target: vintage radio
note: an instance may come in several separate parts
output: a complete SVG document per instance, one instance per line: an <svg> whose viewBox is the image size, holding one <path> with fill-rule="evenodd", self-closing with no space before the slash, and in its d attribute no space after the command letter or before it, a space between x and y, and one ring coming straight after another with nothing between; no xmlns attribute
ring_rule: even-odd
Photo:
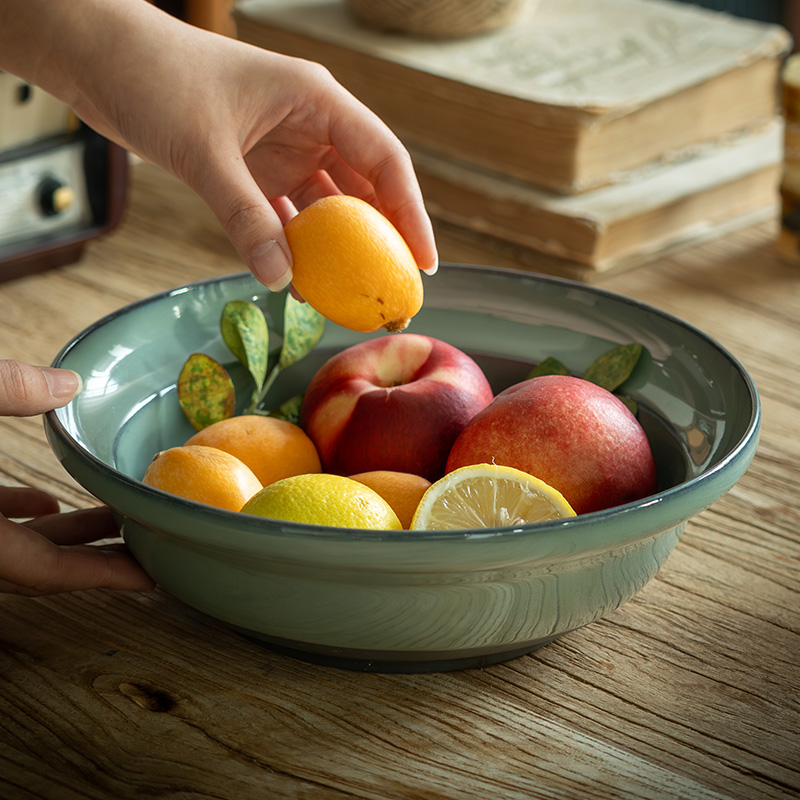
<svg viewBox="0 0 800 800"><path fill-rule="evenodd" d="M79 259L86 243L114 228L120 220L125 206L128 174L127 153L80 122L70 109L52 96L10 74L0 72L0 281L75 262Z"/></svg>

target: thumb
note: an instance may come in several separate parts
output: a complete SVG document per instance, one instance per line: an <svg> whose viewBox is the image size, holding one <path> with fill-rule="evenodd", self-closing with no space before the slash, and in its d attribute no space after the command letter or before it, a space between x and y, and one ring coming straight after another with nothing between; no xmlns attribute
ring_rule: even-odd
<svg viewBox="0 0 800 800"><path fill-rule="evenodd" d="M242 258L256 278L274 292L286 287L292 280L292 266L291 255L280 218L253 178L239 154L236 158L219 164L216 169L210 168L198 192L220 221L226 233Z"/></svg>
<svg viewBox="0 0 800 800"><path fill-rule="evenodd" d="M65 405L82 389L82 381L80 376L72 370L33 366L16 360L0 360L0 414L15 416L33 416Z"/></svg>

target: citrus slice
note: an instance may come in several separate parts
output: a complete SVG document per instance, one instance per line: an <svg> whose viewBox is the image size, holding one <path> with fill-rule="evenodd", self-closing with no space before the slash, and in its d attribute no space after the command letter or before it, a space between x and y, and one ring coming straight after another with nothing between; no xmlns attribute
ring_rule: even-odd
<svg viewBox="0 0 800 800"><path fill-rule="evenodd" d="M505 527L573 517L575 513L561 493L536 477L511 467L485 463L459 468L433 483L423 496L414 515L411 530L448 530Z"/></svg>

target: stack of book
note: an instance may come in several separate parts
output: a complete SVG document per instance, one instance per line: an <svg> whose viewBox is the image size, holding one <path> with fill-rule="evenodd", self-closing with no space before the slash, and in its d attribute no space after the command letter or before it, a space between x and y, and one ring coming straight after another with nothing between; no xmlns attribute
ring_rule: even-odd
<svg viewBox="0 0 800 800"><path fill-rule="evenodd" d="M265 48L321 63L398 134L411 152L430 213L435 220L442 258L557 273L586 280L642 264L666 253L778 215L783 145L783 127L778 89L782 64L792 42L782 27L748 20L670 0L539 0L531 14L502 29L467 39L433 40L375 31L359 25L341 0L239 0L235 13L239 39Z"/></svg>

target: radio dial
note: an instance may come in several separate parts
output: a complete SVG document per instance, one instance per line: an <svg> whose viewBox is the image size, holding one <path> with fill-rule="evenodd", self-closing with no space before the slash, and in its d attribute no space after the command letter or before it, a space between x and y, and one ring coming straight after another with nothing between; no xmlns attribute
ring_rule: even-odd
<svg viewBox="0 0 800 800"><path fill-rule="evenodd" d="M39 186L39 205L42 212L45 216L53 216L63 212L72 206L76 199L76 193L70 186L66 185L54 178L45 178Z"/></svg>

